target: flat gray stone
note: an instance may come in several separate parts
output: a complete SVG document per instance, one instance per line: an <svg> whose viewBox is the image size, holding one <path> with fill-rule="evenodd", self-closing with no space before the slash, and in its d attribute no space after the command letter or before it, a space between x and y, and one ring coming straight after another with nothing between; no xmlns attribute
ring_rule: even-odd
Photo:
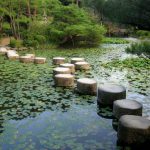
<svg viewBox="0 0 150 150"><path fill-rule="evenodd" d="M131 144L142 143L149 141L150 141L150 120L146 119L145 117L130 115L124 115L120 118L118 128L118 138L119 142L127 144Z"/></svg>
<svg viewBox="0 0 150 150"><path fill-rule="evenodd" d="M85 78L81 78L83 79L78 79L77 82L77 89L79 93L83 94L92 95L96 95L97 89L97 82L93 79Z"/></svg>
<svg viewBox="0 0 150 150"><path fill-rule="evenodd" d="M118 120L121 116L126 115L133 115L142 116L142 104L134 100L122 99L124 100L118 100L114 101L113 106L113 114Z"/></svg>
<svg viewBox="0 0 150 150"><path fill-rule="evenodd" d="M97 99L98 103L106 105L113 105L113 102L116 100L125 99L126 97L126 91L125 87L121 86L122 85L110 84L105 84L101 86L98 88L98 95Z"/></svg>

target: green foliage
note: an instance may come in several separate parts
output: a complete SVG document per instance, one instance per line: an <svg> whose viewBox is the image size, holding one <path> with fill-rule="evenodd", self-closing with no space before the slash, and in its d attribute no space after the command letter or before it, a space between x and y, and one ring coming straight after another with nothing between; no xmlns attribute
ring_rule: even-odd
<svg viewBox="0 0 150 150"><path fill-rule="evenodd" d="M105 17L106 18L112 21L121 23L134 26L140 28L138 29L143 29L150 30L150 10L149 8L150 4L150 0L144 0L144 3L143 0L84 0L86 6L90 7L99 15L100 19L105 21Z"/></svg>
<svg viewBox="0 0 150 150"><path fill-rule="evenodd" d="M24 40L25 38L24 43L25 46L38 47L41 45L43 45L47 43L47 39L46 35L47 25L48 27L47 23L38 21L35 21L30 23L28 31L24 34Z"/></svg>
<svg viewBox="0 0 150 150"><path fill-rule="evenodd" d="M2 29L5 34L7 35L11 35L12 34L10 24L6 22L5 21L2 25Z"/></svg>
<svg viewBox="0 0 150 150"><path fill-rule="evenodd" d="M114 38L106 37L104 38L103 38L102 42L108 44L128 44L130 42L128 40L121 38Z"/></svg>
<svg viewBox="0 0 150 150"><path fill-rule="evenodd" d="M101 65L104 67L108 69L109 69L110 73L113 69L115 72L119 70L122 72L126 71L125 75L126 79L124 80L128 80L128 84L129 82L131 86L134 87L134 91L146 95L149 93L149 83L150 77L148 76L148 72L150 69L150 60L149 58L145 58L139 57L141 58L136 57L138 58L130 58L120 61L122 60L115 60Z"/></svg>
<svg viewBox="0 0 150 150"><path fill-rule="evenodd" d="M52 15L54 15L54 19L52 23L50 25L48 31L49 36L49 40L61 46L67 45L74 46L98 46L100 43L105 32L105 31L104 27L95 23L94 22L90 17L87 12L86 13L83 9L79 9L76 5L71 5L67 6L62 6Z"/></svg>
<svg viewBox="0 0 150 150"><path fill-rule="evenodd" d="M12 38L10 40L10 47L17 48L18 48L22 47L23 43L23 41L18 39Z"/></svg>
<svg viewBox="0 0 150 150"><path fill-rule="evenodd" d="M136 31L136 36L137 36L141 38L150 38L150 31L143 30L140 30Z"/></svg>
<svg viewBox="0 0 150 150"><path fill-rule="evenodd" d="M129 46L126 50L126 52L139 55L144 54L150 57L150 42L148 41L144 41L144 42L132 44L130 48Z"/></svg>

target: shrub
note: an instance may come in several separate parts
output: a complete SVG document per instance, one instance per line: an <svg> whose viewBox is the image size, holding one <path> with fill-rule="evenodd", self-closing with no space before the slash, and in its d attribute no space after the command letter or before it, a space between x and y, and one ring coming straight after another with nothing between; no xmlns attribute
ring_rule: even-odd
<svg viewBox="0 0 150 150"><path fill-rule="evenodd" d="M96 24L88 14L88 13L83 10L84 9L79 8L75 5L70 5L68 6L62 6L53 14L54 16L53 22L49 25L48 32L48 34L49 40L59 45L60 46L78 46L92 46L90 47L98 46L102 40L103 36L105 32L105 28L101 25Z"/></svg>
<svg viewBox="0 0 150 150"><path fill-rule="evenodd" d="M136 36L143 38L150 38L150 31L143 30L139 30L137 31L136 32Z"/></svg>
<svg viewBox="0 0 150 150"><path fill-rule="evenodd" d="M23 41L18 39L12 38L10 40L10 47L14 48L18 48L22 47L23 43Z"/></svg>
<svg viewBox="0 0 150 150"><path fill-rule="evenodd" d="M4 22L2 26L3 33L6 33L8 35L12 35L10 24L6 22Z"/></svg>
<svg viewBox="0 0 150 150"><path fill-rule="evenodd" d="M132 43L131 47L129 47L125 50L129 53L131 53L139 55L143 54L148 56L149 58L150 54L150 42L148 41L144 41L144 42L133 44Z"/></svg>
<svg viewBox="0 0 150 150"><path fill-rule="evenodd" d="M36 22L31 22L30 25L30 27L27 32L24 33L24 40L25 38L24 43L25 46L34 47L40 47L38 46L43 45L47 43L47 38L46 33L47 27L47 23L42 22L38 21L34 21Z"/></svg>

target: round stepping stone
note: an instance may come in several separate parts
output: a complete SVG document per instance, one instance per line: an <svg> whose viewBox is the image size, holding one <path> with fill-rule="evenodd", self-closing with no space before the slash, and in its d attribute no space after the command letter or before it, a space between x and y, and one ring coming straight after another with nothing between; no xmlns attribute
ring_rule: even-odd
<svg viewBox="0 0 150 150"><path fill-rule="evenodd" d="M8 50L7 52L7 56L9 60L18 60L19 58L19 56L16 51L12 50Z"/></svg>
<svg viewBox="0 0 150 150"><path fill-rule="evenodd" d="M118 141L125 144L134 144L139 143L137 144L141 143L141 144L145 142L150 140L150 120L149 120L145 118L140 116L129 115L125 115L121 117L119 121L118 130Z"/></svg>
<svg viewBox="0 0 150 150"><path fill-rule="evenodd" d="M36 64L44 64L46 62L46 58L42 57L35 57L34 62Z"/></svg>
<svg viewBox="0 0 150 150"><path fill-rule="evenodd" d="M85 61L84 58L72 58L71 61L72 64L74 64L78 62L84 62Z"/></svg>
<svg viewBox="0 0 150 150"><path fill-rule="evenodd" d="M33 62L33 59L29 56L20 56L19 60L21 61L19 62L25 63L29 63Z"/></svg>
<svg viewBox="0 0 150 150"><path fill-rule="evenodd" d="M26 56L28 56L32 58L33 60L35 58L35 54L26 54Z"/></svg>
<svg viewBox="0 0 150 150"><path fill-rule="evenodd" d="M79 62L75 63L75 66L76 70L89 70L90 68L90 64L86 62Z"/></svg>
<svg viewBox="0 0 150 150"><path fill-rule="evenodd" d="M7 49L4 47L0 47L0 54L2 54L3 55L7 53Z"/></svg>
<svg viewBox="0 0 150 150"><path fill-rule="evenodd" d="M59 74L70 74L71 72L72 71L68 68L58 67L53 69L53 73L54 75Z"/></svg>
<svg viewBox="0 0 150 150"><path fill-rule="evenodd" d="M16 54L18 53L14 50L9 50L8 49L7 54Z"/></svg>
<svg viewBox="0 0 150 150"><path fill-rule="evenodd" d="M55 76L55 85L58 86L65 87L69 87L74 86L74 76L70 74L58 74L56 75Z"/></svg>
<svg viewBox="0 0 150 150"><path fill-rule="evenodd" d="M124 100L118 100L114 101L113 106L113 114L118 120L121 116L126 115L133 115L142 116L142 104L134 100L122 99Z"/></svg>
<svg viewBox="0 0 150 150"><path fill-rule="evenodd" d="M70 69L72 74L75 73L75 65L73 64L66 63L64 64L60 64L60 67L69 68Z"/></svg>
<svg viewBox="0 0 150 150"><path fill-rule="evenodd" d="M83 79L78 79L77 82L77 91L82 94L92 95L96 95L97 89L97 82L93 79L85 78L81 78Z"/></svg>
<svg viewBox="0 0 150 150"><path fill-rule="evenodd" d="M113 102L116 100L125 99L126 97L126 91L125 87L121 86L122 85L110 84L106 84L98 88L98 100L97 98L98 103L105 105L113 105Z"/></svg>
<svg viewBox="0 0 150 150"><path fill-rule="evenodd" d="M65 58L61 57L54 57L53 60L53 64L56 65L64 64L65 62Z"/></svg>

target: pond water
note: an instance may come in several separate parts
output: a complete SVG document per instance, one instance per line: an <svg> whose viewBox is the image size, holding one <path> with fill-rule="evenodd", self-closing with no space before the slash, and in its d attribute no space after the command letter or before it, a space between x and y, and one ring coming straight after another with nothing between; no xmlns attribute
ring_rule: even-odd
<svg viewBox="0 0 150 150"><path fill-rule="evenodd" d="M112 109L108 107L104 108L101 108L97 105L96 96L80 95L76 92L76 87L67 89L55 87L52 76L52 71L55 66L52 65L52 58L55 56L65 56L69 61L71 57L84 57L92 66L92 70L85 72L75 72L76 79L83 77L95 78L98 82L98 86L104 83L118 83L123 85L128 89L127 98L136 99L144 105L143 115L146 116L150 115L150 98L148 86L141 85L143 90L136 90L136 83L131 82L127 77L129 70L112 69L103 68L102 64L115 60L135 56L127 55L124 50L128 45L115 44L111 45L104 45L98 49L78 50L65 50L33 51L38 56L43 56L47 57L47 63L43 65L27 64L23 64L16 61L9 61L4 56L0 56L0 149L3 150L106 150L122 149L123 148L117 145L117 133L113 128ZM144 79L148 81L148 73L146 78ZM131 69L129 73L134 73ZM29 53L27 51L21 53Z"/></svg>

